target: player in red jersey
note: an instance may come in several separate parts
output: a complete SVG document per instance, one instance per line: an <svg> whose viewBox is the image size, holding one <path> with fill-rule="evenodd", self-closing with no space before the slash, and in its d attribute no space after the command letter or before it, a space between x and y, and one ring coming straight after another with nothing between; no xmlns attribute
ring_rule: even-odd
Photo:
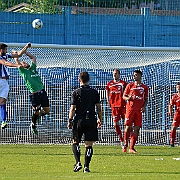
<svg viewBox="0 0 180 180"><path fill-rule="evenodd" d="M142 76L142 72L139 70L135 70L134 73L134 82L128 84L125 90L123 95L123 99L127 101L126 106L125 123L124 142L123 152L125 152L127 151L129 136L130 138L130 146L129 152L132 153L137 153L137 152L134 148L136 142L138 138L140 127L141 129L142 123L142 113L146 111L145 110L148 100L148 87L144 84L141 81ZM134 125L133 130L132 132L132 125ZM131 134L131 138L130 136L130 132Z"/></svg>
<svg viewBox="0 0 180 180"><path fill-rule="evenodd" d="M122 134L122 133L119 122L121 118L124 119L125 117L125 107L126 103L124 99L122 98L124 90L127 84L126 82L120 79L120 72L118 69L114 69L113 72L113 80L112 80L107 83L106 90L106 98L109 105L112 111L112 116L114 124L114 126L116 133L119 137L121 143L122 145L124 140Z"/></svg>
<svg viewBox="0 0 180 180"><path fill-rule="evenodd" d="M172 115L173 108L174 104L176 106L176 110L174 116L172 124L172 126L170 134L170 147L174 147L174 143L176 138L176 131L178 127L180 124L180 83L179 81L176 85L176 87L177 93L173 95L171 100L169 104L169 112L168 112L171 117Z"/></svg>

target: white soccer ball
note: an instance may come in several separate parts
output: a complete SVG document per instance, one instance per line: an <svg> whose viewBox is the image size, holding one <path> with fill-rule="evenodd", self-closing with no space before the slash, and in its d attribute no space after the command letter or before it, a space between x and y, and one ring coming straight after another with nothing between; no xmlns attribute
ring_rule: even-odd
<svg viewBox="0 0 180 180"><path fill-rule="evenodd" d="M34 21L33 19L32 26L33 28L37 29L41 29L43 25L43 23L41 19L35 19Z"/></svg>

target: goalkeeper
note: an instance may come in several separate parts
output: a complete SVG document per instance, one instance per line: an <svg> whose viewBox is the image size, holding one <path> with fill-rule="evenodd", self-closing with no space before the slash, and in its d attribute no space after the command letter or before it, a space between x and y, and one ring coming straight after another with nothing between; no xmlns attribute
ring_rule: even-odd
<svg viewBox="0 0 180 180"><path fill-rule="evenodd" d="M37 65L36 64L36 57L30 53L26 51L25 53L31 60L31 64L29 64L25 62L20 62L18 58L14 58L16 62L16 63L24 67L22 68L18 68L19 71L21 76L22 76L26 85L26 86L30 92L30 94L29 96L33 111L31 127L33 133L37 135L38 134L37 127L37 122L40 117L45 115L48 114L49 116L50 109L49 104L49 100L43 84L39 74L38 73L36 69ZM18 52L14 52L12 53L16 53Z"/></svg>

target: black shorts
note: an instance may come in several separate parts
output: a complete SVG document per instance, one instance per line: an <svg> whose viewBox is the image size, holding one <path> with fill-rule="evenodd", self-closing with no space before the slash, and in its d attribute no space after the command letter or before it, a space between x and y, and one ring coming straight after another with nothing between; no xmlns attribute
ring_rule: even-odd
<svg viewBox="0 0 180 180"><path fill-rule="evenodd" d="M28 96L30 97L30 101L34 110L40 110L41 107L49 107L49 100L47 94L47 93L44 89L40 91L35 93L32 93Z"/></svg>
<svg viewBox="0 0 180 180"><path fill-rule="evenodd" d="M84 140L87 141L98 141L98 136L97 123L97 119L90 119L86 120L86 119L75 118L72 130L72 137L74 141L82 142L81 141L81 139L84 133Z"/></svg>

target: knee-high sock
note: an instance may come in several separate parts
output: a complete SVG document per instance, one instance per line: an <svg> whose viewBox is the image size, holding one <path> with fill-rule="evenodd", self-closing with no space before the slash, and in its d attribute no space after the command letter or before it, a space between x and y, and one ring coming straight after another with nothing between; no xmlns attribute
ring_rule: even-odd
<svg viewBox="0 0 180 180"><path fill-rule="evenodd" d="M128 146L129 136L130 138L130 132L126 132L125 130L124 135L124 145L127 146Z"/></svg>
<svg viewBox="0 0 180 180"><path fill-rule="evenodd" d="M171 129L170 136L170 144L174 144L176 137L176 130L174 128L172 131Z"/></svg>
<svg viewBox="0 0 180 180"><path fill-rule="evenodd" d="M2 104L4 105L0 105L1 115L0 113L2 121L3 122L7 121L6 120L6 114L7 116L6 108L6 104Z"/></svg>
<svg viewBox="0 0 180 180"><path fill-rule="evenodd" d="M39 116L33 113L32 117L32 121L35 126L37 121L37 120Z"/></svg>
<svg viewBox="0 0 180 180"><path fill-rule="evenodd" d="M131 137L130 145L130 149L133 149L138 138L138 135L133 133Z"/></svg>
<svg viewBox="0 0 180 180"><path fill-rule="evenodd" d="M72 145L72 149L76 162L76 163L80 162L80 147L78 143L76 143Z"/></svg>
<svg viewBox="0 0 180 180"><path fill-rule="evenodd" d="M119 125L115 125L114 127L116 131L116 133L119 137L121 142L125 141L124 140L122 134L122 132Z"/></svg>
<svg viewBox="0 0 180 180"><path fill-rule="evenodd" d="M85 161L84 166L89 168L89 165L93 154L93 150L92 146L88 146L87 148L86 146L85 157Z"/></svg>

